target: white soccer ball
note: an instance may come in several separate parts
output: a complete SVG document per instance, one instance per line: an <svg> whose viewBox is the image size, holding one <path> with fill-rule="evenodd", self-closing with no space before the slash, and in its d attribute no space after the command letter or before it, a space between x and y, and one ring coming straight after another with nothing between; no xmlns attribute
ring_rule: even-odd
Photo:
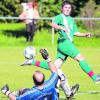
<svg viewBox="0 0 100 100"><path fill-rule="evenodd" d="M33 47L31 46L29 46L25 48L24 51L24 57L28 59L33 59L36 55L36 49Z"/></svg>

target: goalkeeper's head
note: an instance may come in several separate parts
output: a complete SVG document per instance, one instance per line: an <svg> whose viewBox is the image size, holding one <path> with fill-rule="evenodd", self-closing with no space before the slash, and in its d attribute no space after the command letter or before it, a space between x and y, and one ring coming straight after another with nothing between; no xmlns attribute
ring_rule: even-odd
<svg viewBox="0 0 100 100"><path fill-rule="evenodd" d="M43 84L45 79L45 75L41 72L39 71L35 71L35 73L33 75L33 80L35 85L38 86Z"/></svg>

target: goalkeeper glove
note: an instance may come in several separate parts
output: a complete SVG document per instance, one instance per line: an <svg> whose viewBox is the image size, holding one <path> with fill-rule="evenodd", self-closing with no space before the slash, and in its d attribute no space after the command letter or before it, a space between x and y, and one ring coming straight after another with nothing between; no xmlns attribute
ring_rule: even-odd
<svg viewBox="0 0 100 100"><path fill-rule="evenodd" d="M9 90L9 86L7 84L1 88L1 92L6 95L9 96L10 93L11 95L11 92Z"/></svg>
<svg viewBox="0 0 100 100"><path fill-rule="evenodd" d="M46 61L47 59L47 62L50 62L51 60L49 57L48 51L45 49L40 49L40 52L42 56Z"/></svg>

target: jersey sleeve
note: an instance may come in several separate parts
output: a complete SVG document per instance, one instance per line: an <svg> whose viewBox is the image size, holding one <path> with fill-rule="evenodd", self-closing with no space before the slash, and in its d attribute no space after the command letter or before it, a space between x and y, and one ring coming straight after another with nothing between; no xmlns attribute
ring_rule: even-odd
<svg viewBox="0 0 100 100"><path fill-rule="evenodd" d="M55 87L57 83L59 78L58 74L54 72L55 73L52 73L48 81L46 81L46 87Z"/></svg>
<svg viewBox="0 0 100 100"><path fill-rule="evenodd" d="M61 16L62 15L58 15L54 17L53 22L54 23L59 25L60 24L62 20L60 19L62 19Z"/></svg>
<svg viewBox="0 0 100 100"><path fill-rule="evenodd" d="M32 88L32 89L17 97L16 100L30 100L30 99L33 95L34 94L38 92L36 90Z"/></svg>

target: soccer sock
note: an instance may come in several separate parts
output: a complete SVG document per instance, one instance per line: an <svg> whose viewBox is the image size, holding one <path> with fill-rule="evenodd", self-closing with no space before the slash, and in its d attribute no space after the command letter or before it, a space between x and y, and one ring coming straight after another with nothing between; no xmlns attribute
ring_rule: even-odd
<svg viewBox="0 0 100 100"><path fill-rule="evenodd" d="M72 93L71 89L68 84L68 80L66 78L63 80L61 80L61 88L63 89L66 96L70 96L71 92Z"/></svg>
<svg viewBox="0 0 100 100"><path fill-rule="evenodd" d="M42 68L49 70L49 67L47 61L43 61L33 60L32 63L32 65Z"/></svg>
<svg viewBox="0 0 100 100"><path fill-rule="evenodd" d="M66 96L70 96L70 95L72 92L70 87L68 83L68 81L61 69L57 69L59 70L57 71L59 76L61 80L60 84L62 89L63 89Z"/></svg>
<svg viewBox="0 0 100 100"><path fill-rule="evenodd" d="M84 60L83 60L79 62L79 64L83 71L89 75L93 80L94 81L96 81L96 76L92 70L91 69L88 63Z"/></svg>

